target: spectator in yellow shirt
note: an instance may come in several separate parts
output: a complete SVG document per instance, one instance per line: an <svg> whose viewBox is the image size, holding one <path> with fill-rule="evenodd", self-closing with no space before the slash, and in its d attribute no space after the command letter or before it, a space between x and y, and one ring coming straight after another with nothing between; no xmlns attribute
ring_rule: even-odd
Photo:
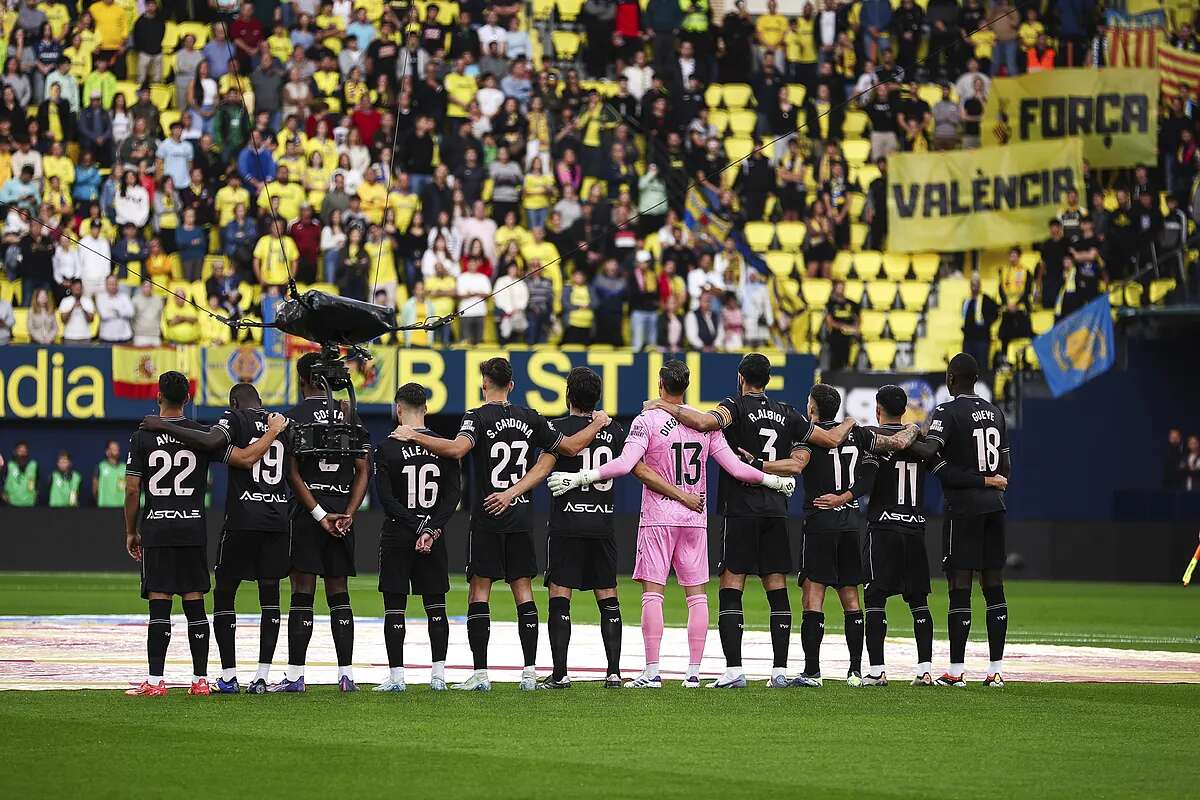
<svg viewBox="0 0 1200 800"><path fill-rule="evenodd" d="M1029 6L1026 10L1026 20L1019 26L1018 33L1022 50L1027 51L1037 46L1038 36L1045 33L1045 25L1039 20L1037 9Z"/></svg>
<svg viewBox="0 0 1200 800"><path fill-rule="evenodd" d="M227 183L216 192L214 200L215 209L218 217L218 227L223 228L234 219L236 207L240 204L248 207L250 203L250 194L242 185L240 176L236 171L230 173L227 179Z"/></svg>
<svg viewBox="0 0 1200 800"><path fill-rule="evenodd" d="M264 210L272 210L272 204L278 203L278 209L273 209L282 218L289 223L299 218L300 206L305 202L305 191L299 184L291 182L288 170L285 165L281 165L277 168L276 179L267 183L257 197L257 205Z"/></svg>
<svg viewBox="0 0 1200 800"><path fill-rule="evenodd" d="M260 238L253 251L253 263L255 275L259 283L265 286L283 286L288 283L291 265L299 259L299 251L293 239L284 232L283 224L278 218L272 222L270 234Z"/></svg>
<svg viewBox="0 0 1200 800"><path fill-rule="evenodd" d="M758 60L760 64L765 60L765 52L773 52L775 65L784 64L784 38L789 27L787 18L777 12L777 0L768 0L767 7L767 13L759 16L755 23Z"/></svg>
<svg viewBox="0 0 1200 800"><path fill-rule="evenodd" d="M171 295L163 312L162 323L163 338L165 342L175 344L196 344L200 338L199 315L182 293Z"/></svg>
<svg viewBox="0 0 1200 800"><path fill-rule="evenodd" d="M787 65L787 78L789 82L811 85L817 74L817 50L814 35L815 24L812 3L806 3L801 16L792 18L789 28L784 37Z"/></svg>
<svg viewBox="0 0 1200 800"><path fill-rule="evenodd" d="M381 224L383 220L383 214L387 199L387 189L378 179L377 171L369 167L364 173L364 182L359 185L356 193L361 202L361 210L370 223Z"/></svg>
<svg viewBox="0 0 1200 800"><path fill-rule="evenodd" d="M124 57L126 41L130 31L130 22L126 9L114 0L97 0L88 9L93 18L99 41L95 54L97 58L102 57L111 63L113 72L117 79L123 80L126 76Z"/></svg>
<svg viewBox="0 0 1200 800"><path fill-rule="evenodd" d="M523 206L525 210L529 229L544 228L551 203L555 200L554 189L556 182L553 176L546 174L541 157L535 157L530 166L530 170L523 179Z"/></svg>

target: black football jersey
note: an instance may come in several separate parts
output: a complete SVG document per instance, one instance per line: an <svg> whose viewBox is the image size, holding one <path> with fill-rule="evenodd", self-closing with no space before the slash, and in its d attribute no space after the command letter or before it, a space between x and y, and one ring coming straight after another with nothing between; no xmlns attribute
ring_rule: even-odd
<svg viewBox="0 0 1200 800"><path fill-rule="evenodd" d="M613 479L574 489L560 496L551 498L551 510L548 535L558 535L596 538L612 536L613 532L614 496ZM570 472L597 469L621 454L627 434L621 425L614 421L598 433L591 443L576 456L557 456L555 471ZM572 415L553 420L551 424L563 437L568 437L587 427L591 421L589 417Z"/></svg>
<svg viewBox="0 0 1200 800"><path fill-rule="evenodd" d="M519 498L499 516L489 514L483 507L483 500L491 494L503 491L517 483L535 463L539 450L555 451L563 437L540 414L528 408L507 403L488 403L465 413L457 436L466 436L471 440L474 496L472 506L472 530L479 532L504 533L532 530L533 519L531 499L528 493Z"/></svg>
<svg viewBox="0 0 1200 800"><path fill-rule="evenodd" d="M876 470L872 486L867 488L870 496L867 508L868 522L874 525L907 530L923 534L926 521L923 510L924 485L927 472L923 462L904 452L890 452L882 455L868 452L862 455L862 464L874 466ZM882 425L874 431L886 435L891 435L903 430L903 426L898 424Z"/></svg>
<svg viewBox="0 0 1200 800"><path fill-rule="evenodd" d="M937 406L932 416L927 437L940 445L940 458L959 469L986 477L998 475L1002 456L1010 453L1005 419L1001 411L991 403L974 394L962 394ZM978 488L954 489L947 487L945 491L945 509L947 513L956 516L984 514L1005 509L1004 493L998 489L986 487Z"/></svg>
<svg viewBox="0 0 1200 800"><path fill-rule="evenodd" d="M388 437L377 447L375 453L376 489L386 516L383 528L383 534L416 533L425 529L445 530L445 526L459 503L461 492L460 466L458 460L438 456L413 442L401 442ZM418 429L431 436L438 436L433 431Z"/></svg>
<svg viewBox="0 0 1200 800"><path fill-rule="evenodd" d="M126 476L140 476L142 501L139 529L143 547L178 546L205 546L207 538L205 504L210 456L207 452L193 450L168 434L139 430L131 436L127 459ZM208 431L208 427L179 416L179 418L164 419L186 428Z"/></svg>
<svg viewBox="0 0 1200 800"><path fill-rule="evenodd" d="M275 438L264 455L249 469L229 468L224 526L226 530L273 532L285 532L289 531L288 494L286 478L286 448L282 438ZM267 431L268 412L261 409L227 410L216 424L227 431L231 442L224 451L222 460L227 463L235 447L245 448L263 436Z"/></svg>
<svg viewBox="0 0 1200 800"><path fill-rule="evenodd" d="M356 458L339 458L298 457L299 476L308 487L315 499L327 512L340 513L345 512L355 475ZM311 397L304 400L285 414L296 424L328 421L328 415L332 413L334 422L343 422L345 418L340 403L336 402L328 409L324 397ZM291 513L295 515L301 511L293 498Z"/></svg>
<svg viewBox="0 0 1200 800"><path fill-rule="evenodd" d="M728 443L735 453L741 448L765 461L785 459L808 440L814 425L808 418L789 405L769 398L763 393L749 393L724 399L711 413L718 419ZM760 485L743 484L721 470L718 496L720 513L737 517L787 517L788 501L784 495Z"/></svg>
<svg viewBox="0 0 1200 800"><path fill-rule="evenodd" d="M840 446L830 449L811 444L802 445L810 452L810 459L802 474L805 493L805 530L851 530L859 528L859 502L855 499L836 509L819 509L813 506L813 500L821 495L842 493L851 487L862 455L861 450L847 441ZM837 426L837 422L817 422L815 425L827 430Z"/></svg>

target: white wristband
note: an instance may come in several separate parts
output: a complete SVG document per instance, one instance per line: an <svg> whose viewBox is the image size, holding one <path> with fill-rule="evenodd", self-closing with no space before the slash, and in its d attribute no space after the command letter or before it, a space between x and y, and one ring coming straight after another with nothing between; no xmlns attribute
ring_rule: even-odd
<svg viewBox="0 0 1200 800"><path fill-rule="evenodd" d="M318 504L310 512L314 520L319 523L327 516L327 512Z"/></svg>

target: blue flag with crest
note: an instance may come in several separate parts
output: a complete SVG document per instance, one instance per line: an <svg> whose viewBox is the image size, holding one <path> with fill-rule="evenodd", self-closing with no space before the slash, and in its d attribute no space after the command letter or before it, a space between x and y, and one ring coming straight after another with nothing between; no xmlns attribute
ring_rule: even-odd
<svg viewBox="0 0 1200 800"><path fill-rule="evenodd" d="M1049 388L1055 397L1062 396L1111 368L1115 358L1115 343L1110 301L1105 293L1060 321L1051 329L1034 340L1033 344Z"/></svg>

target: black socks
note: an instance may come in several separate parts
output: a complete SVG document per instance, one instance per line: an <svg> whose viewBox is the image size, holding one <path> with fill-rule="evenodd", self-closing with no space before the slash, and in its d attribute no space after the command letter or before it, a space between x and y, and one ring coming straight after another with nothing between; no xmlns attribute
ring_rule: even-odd
<svg viewBox="0 0 1200 800"><path fill-rule="evenodd" d="M349 594L345 592L334 594L326 595L330 610L330 622L335 651L339 667L349 667L353 662L354 623Z"/></svg>
<svg viewBox="0 0 1200 800"><path fill-rule="evenodd" d="M432 662L445 662L448 648L449 629L446 611L446 599L444 594L436 595L423 595L423 603L427 618L428 632L431 648Z"/></svg>
<svg viewBox="0 0 1200 800"><path fill-rule="evenodd" d="M865 609L864 614L865 636L869 667L878 668L885 665L884 644L888 625L886 615L886 596L879 597L869 593L864 598ZM870 674L878 676L875 669L871 669Z"/></svg>
<svg viewBox="0 0 1200 800"><path fill-rule="evenodd" d="M773 656L773 667L783 669L787 668L792 621L789 596L786 587L767 591L766 594L770 609L770 627Z"/></svg>
<svg viewBox="0 0 1200 800"><path fill-rule="evenodd" d="M236 626L236 616L234 607L237 585L235 582L232 586L218 585L213 593L213 610L212 621L213 635L217 642L222 670L236 668L236 648L235 644Z"/></svg>
<svg viewBox="0 0 1200 800"><path fill-rule="evenodd" d="M735 588L720 588L719 593L719 609L718 628L727 668L742 667L742 644L744 621L742 602L743 591Z"/></svg>
<svg viewBox="0 0 1200 800"><path fill-rule="evenodd" d="M948 636L950 646L950 665L962 665L965 661L965 648L969 637L972 620L970 597L971 591L969 587L964 589L949 589Z"/></svg>
<svg viewBox="0 0 1200 800"><path fill-rule="evenodd" d="M553 678L558 681L567 675L567 655L571 634L570 603L570 597L553 597L549 598L548 630L553 662ZM524 635L524 624L520 630ZM527 653L526 664L530 663ZM534 603L524 604L532 607ZM521 643L524 649L524 637Z"/></svg>
<svg viewBox="0 0 1200 800"><path fill-rule="evenodd" d="M405 615L407 602L407 594L391 593L383 593L385 609L384 622L384 639L388 658L389 668L404 667L404 644L406 629Z"/></svg>
<svg viewBox="0 0 1200 800"><path fill-rule="evenodd" d="M607 660L607 675L620 675L620 662L622 639L622 622L618 597L612 597L598 600L601 634Z"/></svg>
<svg viewBox="0 0 1200 800"><path fill-rule="evenodd" d="M531 667L535 665L537 651L538 629L538 610L533 600L516 605L518 632L524 659L524 666Z"/></svg>
<svg viewBox="0 0 1200 800"><path fill-rule="evenodd" d="M487 669L487 653L490 634L490 614L488 602L473 602L468 605L467 628L469 645L472 652L475 670Z"/></svg>
<svg viewBox="0 0 1200 800"><path fill-rule="evenodd" d="M149 604L149 620L147 634L148 673L150 677L160 679L164 676L165 668L165 660L171 636L171 621L172 599L150 599Z"/></svg>
<svg viewBox="0 0 1200 800"><path fill-rule="evenodd" d="M182 604L188 627L188 639L192 657L194 676L203 677L207 676L207 669L209 650L209 623L202 598L194 600L183 600Z"/></svg>
<svg viewBox="0 0 1200 800"><path fill-rule="evenodd" d="M288 624L288 664L294 666L303 666L306 662L306 655L313 631L313 609L314 595L310 593L292 593L290 601Z"/></svg>
<svg viewBox="0 0 1200 800"><path fill-rule="evenodd" d="M280 605L280 590L279 581L260 581L259 586L260 616L260 642L258 663L264 665L272 663L279 635L281 614Z"/></svg>
<svg viewBox="0 0 1200 800"><path fill-rule="evenodd" d="M823 612L805 610L802 616L801 637L805 663L804 674L813 677L820 675L820 647L824 632L824 624L825 616Z"/></svg>
<svg viewBox="0 0 1200 800"><path fill-rule="evenodd" d="M850 663L849 670L861 674L861 667L864 638L864 615L862 610L845 612L844 620L845 628L845 638L848 646Z"/></svg>
<svg viewBox="0 0 1200 800"><path fill-rule="evenodd" d="M999 663L1003 658L1008 620L1008 612L1003 585L997 586L983 586L982 589L986 604L986 624L990 655L990 661Z"/></svg>
<svg viewBox="0 0 1200 800"><path fill-rule="evenodd" d="M932 662L933 630L932 618L925 596L918 601L920 605L910 605L913 621L913 627L917 650L917 664L927 664Z"/></svg>

